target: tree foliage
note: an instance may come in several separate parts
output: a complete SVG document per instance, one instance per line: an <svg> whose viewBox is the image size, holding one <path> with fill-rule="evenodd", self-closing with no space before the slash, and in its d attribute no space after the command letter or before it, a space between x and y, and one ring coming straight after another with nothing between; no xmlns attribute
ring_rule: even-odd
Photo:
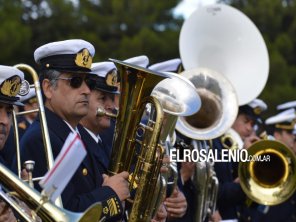
<svg viewBox="0 0 296 222"><path fill-rule="evenodd" d="M147 54L152 61L159 61L159 59L167 59L171 56L178 57L178 31L183 20L173 18L172 10L180 0L165 1L147 0L102 0L98 1L92 0L75 1L63 0L24 0L24 6L25 22L31 29L33 34L32 43L32 49L47 42L60 40L70 38L82 38L93 43L96 49L96 60L105 60L111 57L121 59L143 54ZM158 49L167 48L168 42L164 39L168 34L173 32L173 40L170 44L172 49L168 52ZM151 46L157 49L156 51L151 51ZM158 46L153 46L155 41Z"/></svg>
<svg viewBox="0 0 296 222"><path fill-rule="evenodd" d="M8 0L0 0L0 44L2 51L0 58L1 64L11 65L22 62L34 65L33 53L36 48L48 42L74 38L81 38L93 43L96 49L96 55L94 61L101 61L109 58L124 59L139 55L147 55L152 63L179 57L178 41L183 19L174 17L172 11L181 0L162 1L158 0ZM266 101L272 110L280 103L295 99L296 72L296 47L295 43L296 27L295 0L220 0L225 3L230 4L242 11L257 25L263 36L268 48L270 59L270 74L267 85L260 97Z"/></svg>

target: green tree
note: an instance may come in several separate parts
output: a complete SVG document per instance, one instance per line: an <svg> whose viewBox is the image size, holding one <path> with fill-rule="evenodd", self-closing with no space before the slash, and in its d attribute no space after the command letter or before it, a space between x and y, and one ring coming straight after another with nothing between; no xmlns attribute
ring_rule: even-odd
<svg viewBox="0 0 296 222"><path fill-rule="evenodd" d="M270 64L269 78L264 90L260 96L270 106L266 116L274 114L276 111L276 106L287 101L296 100L296 40L294 37L296 33L296 17L295 13L296 5L296 0L229 0L227 1L223 1L237 8L246 14L254 22L261 32L265 40L269 52Z"/></svg>
<svg viewBox="0 0 296 222"><path fill-rule="evenodd" d="M33 54L34 50L41 45L48 42L62 40L72 38L81 38L93 43L96 49L96 61L105 60L109 58L124 59L134 56L145 54L150 58L151 63L157 62L175 57L179 57L178 48L178 39L179 31L183 21L182 18L173 18L173 9L181 0L162 1L154 0L86 0L81 1L77 0L12 0L8 1L0 0L1 4L0 9L2 21L0 35L0 44L5 51L2 55L2 63L11 64L17 62L24 62L34 65Z"/></svg>
<svg viewBox="0 0 296 222"><path fill-rule="evenodd" d="M22 61L29 61L26 59L27 53L30 49L30 45L31 31L30 27L26 26L23 21L22 16L22 5L20 1L15 1L13 0L9 1L1 0L0 3L0 41L1 51L0 58L1 64L13 65Z"/></svg>
<svg viewBox="0 0 296 222"><path fill-rule="evenodd" d="M92 33L90 37L96 48L97 54L96 59L103 60L111 57L119 59L124 59L143 54L147 55L152 63L176 57L178 57L178 38L180 27L183 21L182 19L175 19L173 16L173 9L180 0L165 1L149 0L103 0L99 1L80 1L79 14L84 15L84 19L79 19L82 23L80 27L84 27L85 34Z"/></svg>

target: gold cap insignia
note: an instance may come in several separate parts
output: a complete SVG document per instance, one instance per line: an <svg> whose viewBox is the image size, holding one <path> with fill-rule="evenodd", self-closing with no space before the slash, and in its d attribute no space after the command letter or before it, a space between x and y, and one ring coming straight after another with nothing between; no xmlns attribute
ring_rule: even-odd
<svg viewBox="0 0 296 222"><path fill-rule="evenodd" d="M259 107L255 107L253 110L253 111L256 115L260 115L262 113L262 109Z"/></svg>
<svg viewBox="0 0 296 222"><path fill-rule="evenodd" d="M19 93L21 86L21 79L20 77L15 75L7 79L0 85L1 89L1 93L6 96L13 97L14 97Z"/></svg>
<svg viewBox="0 0 296 222"><path fill-rule="evenodd" d="M109 86L116 86L117 84L117 72L115 68L114 70L113 70L107 74L106 79L106 84Z"/></svg>
<svg viewBox="0 0 296 222"><path fill-rule="evenodd" d="M80 67L85 67L90 69L91 67L92 61L92 57L87 49L86 48L81 51L82 52L77 53L75 60L75 64Z"/></svg>
<svg viewBox="0 0 296 222"><path fill-rule="evenodd" d="M85 168L83 168L82 173L85 177L88 173L87 169Z"/></svg>

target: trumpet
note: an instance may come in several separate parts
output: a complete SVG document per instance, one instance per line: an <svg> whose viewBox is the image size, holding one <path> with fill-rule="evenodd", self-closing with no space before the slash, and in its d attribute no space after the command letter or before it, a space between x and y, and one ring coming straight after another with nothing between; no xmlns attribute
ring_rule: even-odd
<svg viewBox="0 0 296 222"><path fill-rule="evenodd" d="M255 157L259 160L262 159L263 161L240 162L238 172L241 186L246 195L252 200L258 203L266 205L276 205L285 201L296 191L296 157L293 151L279 141L264 139L256 142L247 149L249 155Z"/></svg>

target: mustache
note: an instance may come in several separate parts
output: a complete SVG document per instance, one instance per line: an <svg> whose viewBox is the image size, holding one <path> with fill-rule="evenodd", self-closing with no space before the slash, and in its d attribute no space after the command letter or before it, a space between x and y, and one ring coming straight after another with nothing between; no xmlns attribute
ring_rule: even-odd
<svg viewBox="0 0 296 222"><path fill-rule="evenodd" d="M2 124L0 124L0 134L2 134L6 135L7 133L7 131L4 125Z"/></svg>

